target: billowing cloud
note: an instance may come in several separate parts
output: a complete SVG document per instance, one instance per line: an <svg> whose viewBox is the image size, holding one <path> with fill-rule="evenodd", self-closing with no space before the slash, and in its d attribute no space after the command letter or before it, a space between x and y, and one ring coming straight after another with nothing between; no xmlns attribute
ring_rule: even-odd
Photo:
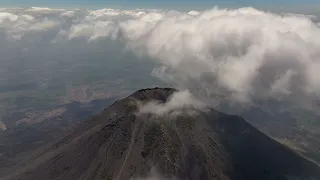
<svg viewBox="0 0 320 180"><path fill-rule="evenodd" d="M18 17L17 15L6 12L0 12L0 23L5 23L5 21L11 21L9 22L15 21L19 18Z"/></svg>
<svg viewBox="0 0 320 180"><path fill-rule="evenodd" d="M205 106L206 105L194 97L192 95L188 90L184 90L186 91L182 91L176 92L170 97L166 103L152 102L148 102L148 103L141 106L139 110L138 114L144 114L149 113L157 115L161 115L168 114L176 115L183 111L185 109L187 113L193 113L192 110L204 110Z"/></svg>
<svg viewBox="0 0 320 180"><path fill-rule="evenodd" d="M133 20L132 24L139 25L143 29L126 27L120 32L127 32L125 37L132 49L143 52L161 62L167 71L160 74L161 79L169 75L172 80L186 87L191 85L209 90L208 93L222 93L233 97L238 100L248 100L251 96L268 95L280 94L311 93L318 93L320 87L315 79L319 75L313 70L318 69L320 29L308 17L294 16L282 16L275 14L267 13L250 8L245 8L236 10L220 10L216 9L204 12L196 16L189 16L179 13L166 14L163 18L141 24L143 20L139 19ZM139 29L137 34L127 30ZM281 87L281 91L274 87Z"/></svg>
<svg viewBox="0 0 320 180"><path fill-rule="evenodd" d="M99 39L97 38L104 37L111 37L109 36L115 37L116 29L117 28L113 21L100 21L92 23L88 24L88 23L79 24L72 26L67 34L68 34L68 40L81 37L88 38L89 41Z"/></svg>
<svg viewBox="0 0 320 180"><path fill-rule="evenodd" d="M183 89L189 89L194 93L205 98L218 95L237 101L247 101L253 98L262 97L291 97L320 96L320 75L318 70L320 66L320 36L319 17L312 15L282 13L278 14L266 12L251 8L229 9L222 9L216 8L205 11L193 11L185 12L137 9L132 10L103 9L94 11L80 10L68 10L44 8L30 8L32 9L9 10L2 9L0 13L0 27L5 33L8 39L22 40L25 36L39 36L50 32L52 38L47 43L66 43L78 39L85 44L91 45L96 42L107 41L118 41L126 45L127 50L134 52L138 55L147 56L161 64L153 71L153 75L171 83L175 84Z"/></svg>
<svg viewBox="0 0 320 180"><path fill-rule="evenodd" d="M7 34L10 36L7 38L11 39L18 40L28 33L37 32L45 32L56 27L58 24L58 22L50 20L49 20L46 18L45 18L41 20L35 20L33 16L27 15L22 15L16 21L13 26L9 26L7 29Z"/></svg>
<svg viewBox="0 0 320 180"><path fill-rule="evenodd" d="M61 16L68 17L72 17L76 14L75 13L74 11L65 11L61 13Z"/></svg>

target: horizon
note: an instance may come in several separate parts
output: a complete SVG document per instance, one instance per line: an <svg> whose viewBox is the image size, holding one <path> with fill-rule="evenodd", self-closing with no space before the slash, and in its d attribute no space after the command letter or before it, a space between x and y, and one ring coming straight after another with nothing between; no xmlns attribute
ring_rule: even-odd
<svg viewBox="0 0 320 180"><path fill-rule="evenodd" d="M147 2L144 0L138 0L134 2L129 1L125 0L118 1L108 0L104 1L100 0L89 1L85 0L80 0L76 1L72 0L63 1L59 0L58 1L48 0L43 1L37 0L30 0L26 1L22 0L16 0L13 2L9 0L5 0L0 3L0 8L20 8L43 7L51 8L56 9L83 9L94 10L107 8L118 9L153 9L176 10L180 11L197 10L204 10L211 9L217 7L227 9L237 9L243 7L250 7L264 11L279 12L306 13L318 13L320 10L320 3L316 0L301 1L297 0L292 1L286 0L280 2L276 2L273 0L268 2L264 2L252 0L232 0L224 1L218 0L210 1L206 0L202 0L195 2L191 0L184 1L180 0L176 0L170 1L169 0L159 1L155 0Z"/></svg>

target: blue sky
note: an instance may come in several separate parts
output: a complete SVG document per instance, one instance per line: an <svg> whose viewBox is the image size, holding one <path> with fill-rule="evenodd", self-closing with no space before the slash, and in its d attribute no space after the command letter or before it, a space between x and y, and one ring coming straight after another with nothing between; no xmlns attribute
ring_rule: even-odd
<svg viewBox="0 0 320 180"><path fill-rule="evenodd" d="M176 8L174 9L183 8L191 9L204 8L209 8L215 6L226 7L230 8L248 6L260 8L273 9L281 8L302 9L310 9L316 11L320 10L320 0L0 0L0 7L26 7L35 6L48 7L71 8L87 8L94 9L106 7L123 8L164 8Z"/></svg>

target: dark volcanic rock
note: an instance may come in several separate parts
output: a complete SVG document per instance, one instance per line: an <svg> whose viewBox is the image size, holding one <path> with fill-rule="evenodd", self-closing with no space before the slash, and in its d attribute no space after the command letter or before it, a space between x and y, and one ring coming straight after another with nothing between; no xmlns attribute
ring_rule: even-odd
<svg viewBox="0 0 320 180"><path fill-rule="evenodd" d="M30 157L28 161L16 167L14 172L5 179L37 180L62 179L67 180L110 179L119 180L127 180L131 178L146 176L154 166L163 177L174 177L178 179L201 180L213 179L250 180L282 180L292 178L306 179L310 178L319 179L320 175L319 167L303 158L286 147L278 143L257 130L241 118L237 116L227 115L212 109L209 111L190 114L184 113L174 116L136 115L138 109L136 101L144 102L153 101L166 102L169 96L177 91L169 88L154 88L141 90L122 100L117 101L98 115L82 123L71 133L59 141Z"/></svg>

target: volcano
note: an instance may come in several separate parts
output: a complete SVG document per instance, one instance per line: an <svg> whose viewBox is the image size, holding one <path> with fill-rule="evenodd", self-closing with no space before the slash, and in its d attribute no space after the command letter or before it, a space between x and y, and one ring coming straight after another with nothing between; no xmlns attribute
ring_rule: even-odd
<svg viewBox="0 0 320 180"><path fill-rule="evenodd" d="M228 115L210 108L203 110L192 108L193 113L187 113L190 109L186 107L182 108L179 113L171 114L165 113L160 115L151 113L137 114L141 105L151 102L166 103L177 90L170 88L153 88L140 90L121 100L117 101L107 108L100 114L91 118L77 126L71 133L57 141L46 146L29 156L28 161L24 162L14 168L13 172L2 179L25 180L47 180L51 179L60 180L124 180L148 178L151 172L156 171L158 175L153 178L185 180L211 180L215 179L224 180L275 180L298 179L320 179L320 168L315 164L307 160L290 149L260 132L241 117L232 115Z"/></svg>

